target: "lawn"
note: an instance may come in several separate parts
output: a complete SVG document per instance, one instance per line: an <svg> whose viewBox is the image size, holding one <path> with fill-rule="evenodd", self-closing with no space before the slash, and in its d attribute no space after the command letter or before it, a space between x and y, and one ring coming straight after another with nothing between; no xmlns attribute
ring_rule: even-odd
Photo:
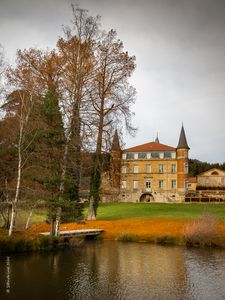
<svg viewBox="0 0 225 300"><path fill-rule="evenodd" d="M192 219L197 218L202 215L207 214L213 215L219 219L223 219L225 216L225 204L175 204L139 203L113 203L111 204L100 204L98 209L97 216L97 220L114 220L135 218L140 219L157 218L174 219Z"/></svg>
<svg viewBox="0 0 225 300"><path fill-rule="evenodd" d="M97 217L97 221L85 221L84 223L78 224L75 222L61 224L60 229L63 230L86 229L95 229L97 228L105 230L102 235L103 239L143 241L155 242L156 241L167 240L182 244L184 240L184 235L188 227L202 219L204 220L203 236L208 230L208 220L213 219L215 224L215 235L212 240L215 245L219 245L225 248L225 204L168 204L146 203L109 203L99 205ZM33 216L30 227L25 234L32 236L42 232L46 232L50 230L50 226L45 222L46 214L46 210L36 210ZM25 213L20 212L21 224L25 222ZM88 208L86 206L84 213L86 217Z"/></svg>

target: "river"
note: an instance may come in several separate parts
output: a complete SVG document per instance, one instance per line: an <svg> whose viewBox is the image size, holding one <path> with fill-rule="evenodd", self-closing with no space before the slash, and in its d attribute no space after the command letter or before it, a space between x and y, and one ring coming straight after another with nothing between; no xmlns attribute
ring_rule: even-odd
<svg viewBox="0 0 225 300"><path fill-rule="evenodd" d="M140 300L149 299L159 300L167 299L182 300L189 299L204 300L208 299L213 300L225 299L225 251L213 249L188 249L180 247L166 247L142 243L131 243L108 241L90 241L79 247L71 250L59 251L55 253L44 253L4 255L0 255L0 299L37 300L52 299L59 300L81 299L90 300L99 299L103 300L118 299Z"/></svg>

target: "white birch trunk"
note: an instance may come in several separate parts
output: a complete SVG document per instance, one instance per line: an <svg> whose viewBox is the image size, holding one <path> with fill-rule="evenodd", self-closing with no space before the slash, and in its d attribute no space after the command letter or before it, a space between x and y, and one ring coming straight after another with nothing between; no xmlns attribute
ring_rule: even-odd
<svg viewBox="0 0 225 300"><path fill-rule="evenodd" d="M33 214L33 208L32 208L27 219L25 227L26 231L29 227L30 221Z"/></svg>
<svg viewBox="0 0 225 300"><path fill-rule="evenodd" d="M17 204L19 196L21 181L21 176L22 160L21 149L22 145L23 127L23 120L20 126L19 140L18 147L18 160L17 177L16 192L15 197L12 204L12 208L10 224L9 229L8 236L11 236L12 234L16 218Z"/></svg>
<svg viewBox="0 0 225 300"><path fill-rule="evenodd" d="M21 106L19 127L19 131L18 152L18 157L17 176L17 180L15 197L13 201L12 202L12 208L10 224L8 235L8 236L12 236L13 228L15 223L17 210L17 204L19 197L21 183L22 163L22 154L23 148L22 150L23 145L24 133L24 128L27 123L28 122L31 111L32 105L32 91L30 95L29 103L25 104L25 97L24 95L20 93Z"/></svg>
<svg viewBox="0 0 225 300"><path fill-rule="evenodd" d="M60 234L60 226L61 216L61 212L62 210L60 206L57 210L56 218L55 229L55 237L58 237Z"/></svg>

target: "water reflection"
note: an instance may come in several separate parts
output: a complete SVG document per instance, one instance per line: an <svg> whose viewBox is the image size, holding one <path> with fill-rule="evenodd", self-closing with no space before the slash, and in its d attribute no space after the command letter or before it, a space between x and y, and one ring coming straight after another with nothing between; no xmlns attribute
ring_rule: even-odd
<svg viewBox="0 0 225 300"><path fill-rule="evenodd" d="M10 293L10 278L11 280L10 273L10 256L6 256L6 293Z"/></svg>
<svg viewBox="0 0 225 300"><path fill-rule="evenodd" d="M179 247L163 247L146 244L111 242L90 242L79 248L69 251L64 251L53 254L40 254L5 256L0 257L0 299L63 299L129 299L133 300L140 299L225 299L224 277L225 273L225 251L211 250L189 250Z"/></svg>

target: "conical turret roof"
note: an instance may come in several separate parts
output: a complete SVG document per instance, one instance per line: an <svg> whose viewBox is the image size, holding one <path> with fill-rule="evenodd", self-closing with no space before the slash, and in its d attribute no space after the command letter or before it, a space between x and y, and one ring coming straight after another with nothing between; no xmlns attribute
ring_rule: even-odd
<svg viewBox="0 0 225 300"><path fill-rule="evenodd" d="M157 135L155 139L155 142L158 143L159 143L158 132Z"/></svg>
<svg viewBox="0 0 225 300"><path fill-rule="evenodd" d="M178 149L182 148L190 150L188 149L190 149L187 143L187 141L183 125L182 126L181 130L178 144L177 149Z"/></svg>
<svg viewBox="0 0 225 300"><path fill-rule="evenodd" d="M117 130L116 130L114 135L111 149L113 151L120 151L121 149L119 139Z"/></svg>

